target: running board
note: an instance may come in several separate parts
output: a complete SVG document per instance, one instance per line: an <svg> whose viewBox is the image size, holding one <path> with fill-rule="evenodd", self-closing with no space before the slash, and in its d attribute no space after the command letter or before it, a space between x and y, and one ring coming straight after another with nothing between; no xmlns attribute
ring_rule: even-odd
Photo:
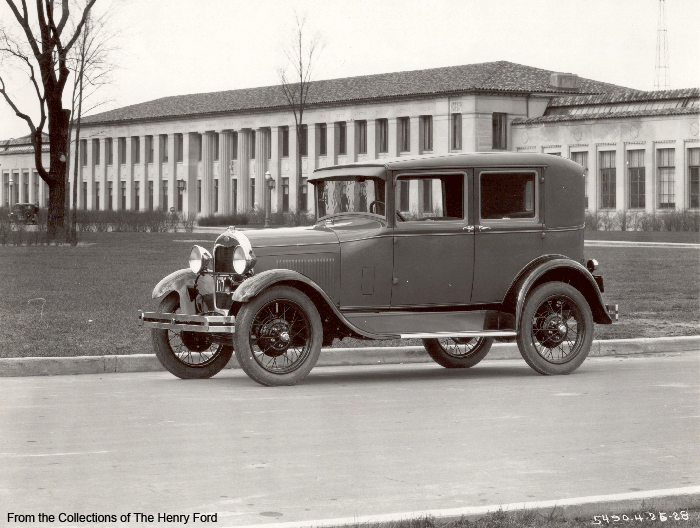
<svg viewBox="0 0 700 528"><path fill-rule="evenodd" d="M393 311L371 312L346 312L342 314L350 324L370 336L393 336L405 338L466 337L470 337L487 335L497 337L511 337L516 335L515 326L515 319L513 315L495 310L475 310L473 311Z"/></svg>
<svg viewBox="0 0 700 528"><path fill-rule="evenodd" d="M414 333L400 334L400 339L423 339L456 338L490 337L514 337L518 334L514 331L492 331L484 330L482 331L458 332L459 333L448 332L426 333Z"/></svg>

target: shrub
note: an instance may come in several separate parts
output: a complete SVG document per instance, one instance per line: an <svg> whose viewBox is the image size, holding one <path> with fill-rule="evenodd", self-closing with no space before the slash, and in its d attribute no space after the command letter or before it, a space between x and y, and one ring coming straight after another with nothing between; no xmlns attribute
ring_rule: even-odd
<svg viewBox="0 0 700 528"><path fill-rule="evenodd" d="M265 220L264 211L259 209L255 209L245 213L239 213L223 215L211 215L200 217L197 223L201 226L234 226L251 225L263 225ZM287 212L275 211L270 214L270 224L276 226L297 226L311 225L315 222L315 217L306 213L294 212Z"/></svg>

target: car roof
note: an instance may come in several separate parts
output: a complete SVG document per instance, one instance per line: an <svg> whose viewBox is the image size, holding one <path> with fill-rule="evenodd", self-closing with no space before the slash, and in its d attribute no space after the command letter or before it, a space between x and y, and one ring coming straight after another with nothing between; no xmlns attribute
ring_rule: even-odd
<svg viewBox="0 0 700 528"><path fill-rule="evenodd" d="M316 169L308 180L324 179L333 176L348 176L352 175L384 177L387 170L397 171L425 169L461 169L477 167L528 167L567 166L570 170L578 165L565 158L548 154L504 152L476 152L477 153L402 156L395 158L386 158L369 161L365 161Z"/></svg>

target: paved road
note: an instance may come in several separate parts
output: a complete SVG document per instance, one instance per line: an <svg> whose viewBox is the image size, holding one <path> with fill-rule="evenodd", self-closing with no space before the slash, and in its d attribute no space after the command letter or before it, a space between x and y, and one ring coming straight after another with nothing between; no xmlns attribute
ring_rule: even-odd
<svg viewBox="0 0 700 528"><path fill-rule="evenodd" d="M94 513L119 515L135 513L217 514L218 526L259 524L556 499L700 485L700 352L638 357L591 358L572 376L541 377L520 361L487 361L468 371L445 370L433 364L316 368L300 387L261 388L238 371L227 371L206 382L180 381L166 373L0 378L0 526L20 526L7 521L7 513L26 514Z"/></svg>

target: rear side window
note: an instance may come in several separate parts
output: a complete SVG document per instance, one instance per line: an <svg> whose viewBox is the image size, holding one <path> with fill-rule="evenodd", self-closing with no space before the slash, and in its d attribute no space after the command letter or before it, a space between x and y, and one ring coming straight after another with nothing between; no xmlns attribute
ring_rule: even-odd
<svg viewBox="0 0 700 528"><path fill-rule="evenodd" d="M531 221L537 219L537 174L534 170L530 172L482 172L480 176L480 215L482 220L504 221L521 219Z"/></svg>

